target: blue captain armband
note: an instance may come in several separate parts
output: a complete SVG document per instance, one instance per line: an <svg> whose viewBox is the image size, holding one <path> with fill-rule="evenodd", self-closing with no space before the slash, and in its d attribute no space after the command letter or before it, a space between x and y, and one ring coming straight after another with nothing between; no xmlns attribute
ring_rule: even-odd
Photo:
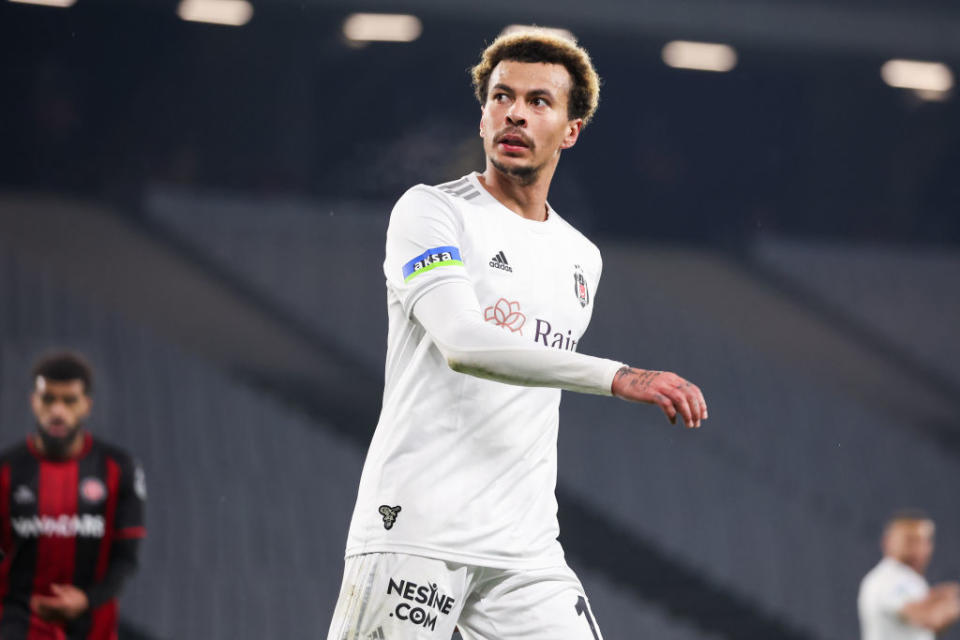
<svg viewBox="0 0 960 640"><path fill-rule="evenodd" d="M463 266L459 249L453 246L442 246L429 249L412 259L403 266L402 271L404 281L408 282L413 278L418 275L438 267L445 266Z"/></svg>

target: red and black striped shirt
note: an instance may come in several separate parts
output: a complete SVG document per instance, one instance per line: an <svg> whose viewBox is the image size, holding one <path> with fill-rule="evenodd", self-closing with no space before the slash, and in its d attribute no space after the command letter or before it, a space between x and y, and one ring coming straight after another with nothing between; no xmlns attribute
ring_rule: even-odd
<svg viewBox="0 0 960 640"><path fill-rule="evenodd" d="M117 634L116 596L125 578L136 569L138 540L145 536L144 518L145 484L142 470L126 452L84 433L84 448L76 457L62 461L42 457L32 437L0 454L0 549L4 554L0 570L0 637L4 640L116 640ZM32 595L51 595L50 584L70 584L86 591L91 606L85 614L65 625L45 622L29 610Z"/></svg>

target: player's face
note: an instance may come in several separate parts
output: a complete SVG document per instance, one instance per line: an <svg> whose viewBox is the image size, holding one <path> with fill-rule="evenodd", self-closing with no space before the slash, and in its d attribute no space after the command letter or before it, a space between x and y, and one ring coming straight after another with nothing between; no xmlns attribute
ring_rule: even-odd
<svg viewBox="0 0 960 640"><path fill-rule="evenodd" d="M583 124L582 119L568 119L568 100L572 84L571 76L563 65L556 64L501 61L492 71L488 84L487 100L483 106L480 130L488 160L499 171L532 183L544 167L556 165L561 150L574 146Z"/></svg>
<svg viewBox="0 0 960 640"><path fill-rule="evenodd" d="M92 404L90 397L86 394L83 380L55 381L39 377L36 382L36 386L31 396L31 404L38 426L46 444L48 440L56 446L57 442L67 446L72 443L84 421L89 415Z"/></svg>
<svg viewBox="0 0 960 640"><path fill-rule="evenodd" d="M923 574L929 564L934 548L934 536L935 530L934 523L929 520L908 520L893 523L887 533L884 541L886 554L913 568L917 572Z"/></svg>

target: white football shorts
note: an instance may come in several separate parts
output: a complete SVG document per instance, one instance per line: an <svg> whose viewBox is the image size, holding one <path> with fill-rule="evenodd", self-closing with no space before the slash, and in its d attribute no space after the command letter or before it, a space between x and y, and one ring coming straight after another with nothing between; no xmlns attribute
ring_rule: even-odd
<svg viewBox="0 0 960 640"><path fill-rule="evenodd" d="M527 570L492 569L399 553L371 553L347 557L342 585L327 640L449 640L456 626L465 640L603 640L583 588L573 571L565 565L549 569Z"/></svg>

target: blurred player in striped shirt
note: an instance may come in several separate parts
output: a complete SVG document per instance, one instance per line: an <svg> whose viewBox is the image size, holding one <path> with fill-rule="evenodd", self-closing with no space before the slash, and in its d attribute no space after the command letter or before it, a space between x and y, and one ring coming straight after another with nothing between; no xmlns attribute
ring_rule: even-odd
<svg viewBox="0 0 960 640"><path fill-rule="evenodd" d="M3 553L0 575L0 636L3 640L115 640L117 636L117 598L126 579L136 571L139 542L146 534L144 524L145 480L141 467L125 452L92 436L85 427L92 408L93 371L84 359L75 353L61 352L42 358L33 370L30 400L37 427L25 440L0 453L0 547Z"/></svg>

